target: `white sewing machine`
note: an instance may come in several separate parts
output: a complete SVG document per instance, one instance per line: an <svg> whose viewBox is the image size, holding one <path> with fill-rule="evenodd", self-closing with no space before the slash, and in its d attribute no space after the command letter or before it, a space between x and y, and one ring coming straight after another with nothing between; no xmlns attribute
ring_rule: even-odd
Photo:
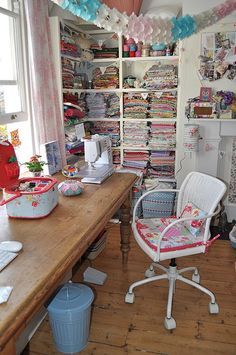
<svg viewBox="0 0 236 355"><path fill-rule="evenodd" d="M111 143L110 138L106 136L92 135L91 138L86 139L86 138L83 139L84 143L85 155L85 160L87 164L79 170L79 176L83 178L81 181L87 183L101 184L102 182L112 174L114 170L112 162L112 154Z"/></svg>

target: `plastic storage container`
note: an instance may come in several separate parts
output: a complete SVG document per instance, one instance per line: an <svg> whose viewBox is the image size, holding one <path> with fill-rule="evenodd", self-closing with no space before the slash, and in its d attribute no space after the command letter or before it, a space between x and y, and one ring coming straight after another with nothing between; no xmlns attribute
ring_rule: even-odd
<svg viewBox="0 0 236 355"><path fill-rule="evenodd" d="M90 321L91 307L94 297L92 290L88 286L81 284L75 284L69 282L63 286L50 303L47 308L49 313L49 319L55 343L57 350L63 353L75 353L81 351L87 345L89 334Z"/></svg>

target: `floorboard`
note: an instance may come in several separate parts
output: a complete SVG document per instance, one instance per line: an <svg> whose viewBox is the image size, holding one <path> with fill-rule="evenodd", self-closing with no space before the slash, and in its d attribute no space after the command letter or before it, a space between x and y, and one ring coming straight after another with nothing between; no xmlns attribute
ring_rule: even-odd
<svg viewBox="0 0 236 355"><path fill-rule="evenodd" d="M93 262L85 259L73 278L73 282L81 282L83 271L89 266L109 274L104 286L90 285L95 294L95 299L92 309L91 328L88 346L79 354L84 355L118 355L127 354L132 355L151 354L168 355L198 355L206 353L212 355L236 355L236 286L235 253L228 240L218 240L210 249L208 255L197 255L178 259L178 267L193 266L198 266L201 274L201 283L213 291L220 307L220 313L216 315L209 315L208 310L209 297L183 283L177 282L173 310L173 314L178 327L173 331L167 331L163 325L166 310L167 294L167 282L164 280L137 288L135 301L132 305L124 303L124 296L129 285L136 280L143 278L144 272L150 261L132 239L128 265L123 269L119 245L119 229L117 225L109 227L109 235L105 249ZM48 319L48 317L41 325L29 343L27 354L32 355L56 355L60 354L55 348ZM166 261L163 265L169 265ZM185 275L190 277L190 273Z"/></svg>

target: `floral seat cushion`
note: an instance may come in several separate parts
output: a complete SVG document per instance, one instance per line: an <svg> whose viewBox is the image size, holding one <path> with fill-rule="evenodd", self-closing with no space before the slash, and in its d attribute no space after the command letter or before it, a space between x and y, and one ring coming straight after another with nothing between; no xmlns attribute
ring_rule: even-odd
<svg viewBox="0 0 236 355"><path fill-rule="evenodd" d="M162 239L161 244L161 252L165 252L184 249L202 245L203 242L204 228L202 228L198 236L193 236L185 226L181 223L180 223L173 226L165 235ZM174 217L169 217L167 218L138 219L136 222L136 226L140 236L149 247L155 251L157 251L157 245L161 232L171 223L177 219Z"/></svg>

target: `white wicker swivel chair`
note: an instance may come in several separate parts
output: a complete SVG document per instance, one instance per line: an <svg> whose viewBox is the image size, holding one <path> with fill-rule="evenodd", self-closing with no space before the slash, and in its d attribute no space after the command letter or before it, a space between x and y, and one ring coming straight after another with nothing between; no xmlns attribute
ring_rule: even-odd
<svg viewBox="0 0 236 355"><path fill-rule="evenodd" d="M169 279L169 289L167 305L167 311L164 323L166 329L172 329L176 328L176 323L172 315L172 303L176 280L186 283L196 288L210 296L209 311L212 315L219 313L219 308L217 304L213 293L199 284L200 278L197 267L190 267L178 270L175 262L175 258L202 253L205 253L210 245L218 236L210 240L210 222L212 217L221 211L219 203L226 191L226 187L223 182L211 176L197 172L191 172L185 179L180 190L155 190L149 191L140 197L135 206L133 214L132 228L136 241L143 250L153 261L145 274L145 279L134 283L130 286L125 298L126 303L134 303L134 288L150 282L165 279ZM136 213L138 206L144 197L156 192L174 192L178 193L177 208L176 217L162 218L140 219L136 217ZM185 206L195 206L197 211L201 210L197 218L182 212L186 210ZM186 271L193 271L192 281L180 275ZM197 235L190 233L192 226L197 221L199 230ZM169 269L157 263L167 259L171 259ZM154 270L155 266L166 273L156 276Z"/></svg>

